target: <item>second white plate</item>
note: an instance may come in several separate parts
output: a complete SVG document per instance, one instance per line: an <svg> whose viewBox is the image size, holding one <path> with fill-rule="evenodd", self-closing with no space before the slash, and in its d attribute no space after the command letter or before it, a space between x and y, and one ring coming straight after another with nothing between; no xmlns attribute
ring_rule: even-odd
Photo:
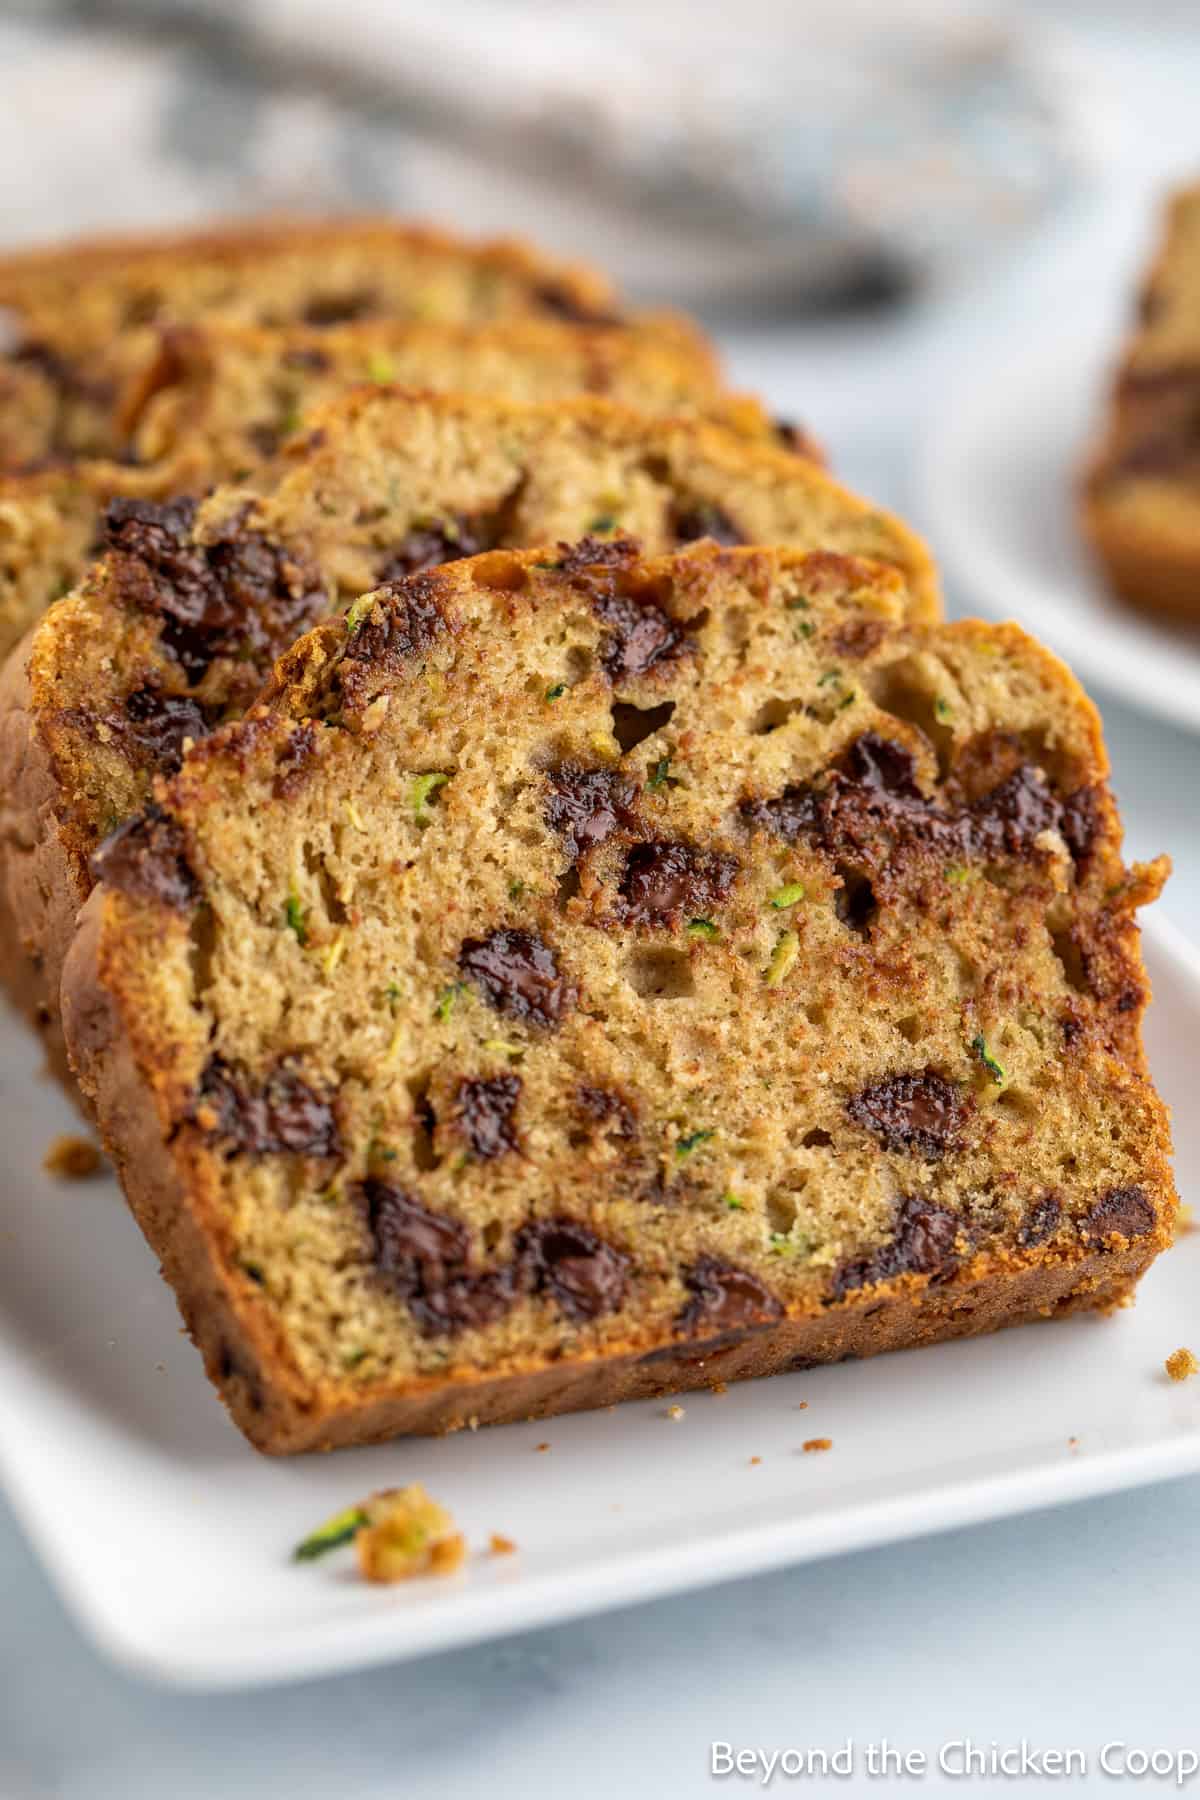
<svg viewBox="0 0 1200 1800"><path fill-rule="evenodd" d="M919 471L918 516L944 569L948 589L971 610L1015 619L1061 654L1085 681L1178 724L1200 731L1200 637L1146 620L1110 595L1080 540L1075 503L1079 464L1100 412L1120 333L1110 317L1072 330L1069 339L998 344L993 355L976 353L961 379L947 382L948 405L929 430Z"/></svg>

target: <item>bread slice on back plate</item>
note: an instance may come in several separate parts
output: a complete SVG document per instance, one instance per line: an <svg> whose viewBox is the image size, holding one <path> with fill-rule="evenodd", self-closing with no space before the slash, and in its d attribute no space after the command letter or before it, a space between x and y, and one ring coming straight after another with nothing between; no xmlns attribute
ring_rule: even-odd
<svg viewBox="0 0 1200 1800"><path fill-rule="evenodd" d="M936 595L927 554L913 533L843 489L802 456L697 421L655 420L597 399L525 407L494 398L416 397L382 388L357 393L317 414L316 441L284 456L264 488L224 488L203 506L123 504L112 515L109 553L11 656L0 680L0 790L7 795L7 826L0 840L0 971L27 1015L44 1026L52 1065L64 1072L57 1027L58 978L70 920L90 889L89 858L102 837L146 800L154 776L176 766L183 745L245 709L279 653L326 612L383 579L493 545L525 545L629 528L658 550L700 536L749 537L888 556L905 570L904 604L921 613L933 609Z"/></svg>
<svg viewBox="0 0 1200 1800"><path fill-rule="evenodd" d="M487 555L397 581L302 639L281 662L262 705L193 749L152 806L108 840L63 980L69 1047L133 1206L232 1417L260 1449L287 1452L552 1413L977 1332L1121 1300L1172 1233L1166 1114L1147 1080L1138 1034L1146 993L1133 910L1157 891L1161 867L1125 869L1096 713L1066 669L1012 625L912 623L897 571L832 553L698 547L644 561L624 543Z"/></svg>
<svg viewBox="0 0 1200 1800"><path fill-rule="evenodd" d="M1127 602L1147 612L1195 626L1200 616L1200 182L1175 192L1165 212L1162 240L1138 296L1136 322L1113 379L1103 426L1084 472L1080 495L1082 527L1113 589Z"/></svg>
<svg viewBox="0 0 1200 1800"><path fill-rule="evenodd" d="M521 320L482 327L376 321L319 332L305 327L274 331L227 325L183 327L163 332L156 353L125 397L121 437L130 459L66 458L33 470L0 474L0 655L4 655L40 613L79 579L101 536L104 508L112 498L172 499L205 494L217 484L251 481L313 409L364 381L407 385L423 392L459 392L545 403L595 392L647 414L702 417L744 436L822 461L821 450L802 428L772 418L754 397L722 391L719 366L707 341L662 331L657 316L620 328L584 326L545 320Z"/></svg>
<svg viewBox="0 0 1200 1800"><path fill-rule="evenodd" d="M597 324L616 322L620 306L609 279L589 267L556 261L519 242L476 242L386 218L344 217L324 220L257 220L171 235L119 237L59 245L0 257L0 306L14 315L22 343L7 382L18 402L11 441L0 425L0 461L27 460L38 418L45 436L38 455L112 455L119 449L118 408L125 385L155 351L156 327L208 319L277 326L300 322L316 328L378 318L472 324L527 317ZM698 337L695 327L675 318L674 331Z"/></svg>

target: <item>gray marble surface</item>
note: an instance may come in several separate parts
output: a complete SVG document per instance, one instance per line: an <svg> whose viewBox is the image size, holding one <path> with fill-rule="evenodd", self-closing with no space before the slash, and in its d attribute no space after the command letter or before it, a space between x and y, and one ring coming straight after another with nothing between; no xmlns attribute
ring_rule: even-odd
<svg viewBox="0 0 1200 1800"><path fill-rule="evenodd" d="M179 1800L399 1800L506 1800L535 1795L665 1800L726 1790L757 1791L749 1781L712 1782L707 1767L711 1739L767 1748L889 1740L932 1755L949 1740L1086 1749L1091 1760L1112 1739L1147 1749L1200 1749L1194 1619L1200 1604L1200 1479L826 1562L426 1661L282 1691L216 1698L183 1697L140 1686L109 1667L79 1638L0 1501L0 1800L124 1800L143 1794ZM1147 193L1196 157L1195 94L1200 35L1166 37L1113 24L1094 41L1126 103L1119 166L1092 207L1033 245L1019 267L992 273L923 312L725 334L737 374L812 421L848 478L895 506L910 505L911 446L972 358L994 355L1001 339L1057 319L1070 286L1110 278L1135 255ZM1170 848L1178 870L1162 909L1195 938L1200 937L1200 741L1100 695L1134 854ZM911 1787L1003 1795L1023 1784L1012 1778L947 1779L934 1770ZM890 1783L776 1781L771 1791L890 1791ZM87 1532L87 1470L63 1469L79 1487L80 1531ZM1094 1772L1069 1790L1107 1792L1115 1783ZM1167 1792L1169 1781L1145 1780L1134 1791ZM967 611L971 594L954 592L952 606Z"/></svg>

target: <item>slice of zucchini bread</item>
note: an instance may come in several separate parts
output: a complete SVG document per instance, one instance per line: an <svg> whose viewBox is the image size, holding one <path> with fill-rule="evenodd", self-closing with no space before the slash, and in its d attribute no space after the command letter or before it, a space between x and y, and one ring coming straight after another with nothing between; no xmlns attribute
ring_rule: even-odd
<svg viewBox="0 0 1200 1800"><path fill-rule="evenodd" d="M41 416L46 436L38 454L112 455L120 448L115 421L124 385L153 352L156 326L214 318L274 326L303 322L315 328L377 317L476 324L523 316L602 324L618 318L618 300L608 279L593 269L552 260L522 243L466 241L432 229L383 218L344 217L325 220L260 220L168 236L114 238L21 252L0 259L0 307L11 311L21 338L14 379L21 388L20 429L8 443L0 422L0 461L27 460L32 421ZM676 318L673 329L698 337L698 329Z"/></svg>
<svg viewBox="0 0 1200 1800"><path fill-rule="evenodd" d="M649 315L619 328L575 325L553 320L522 319L481 326L375 320L320 331L301 326L276 329L218 323L175 327L162 332L156 353L124 399L121 434L139 464L158 464L200 450L206 468L227 480L258 465L294 433L311 410L355 386L375 382L421 391L497 394L523 403L549 400L593 392L657 415L698 411L725 418L752 435L770 437L776 429L757 400L724 394L719 360L706 340L662 329L656 317Z"/></svg>
<svg viewBox="0 0 1200 1800"><path fill-rule="evenodd" d="M1200 187L1199 183L1173 195L1167 210L1162 242L1140 292L1135 327L1113 380L1103 427L1084 474L1080 505L1084 531L1114 590L1133 606L1183 622L1200 621Z"/></svg>
<svg viewBox="0 0 1200 1800"><path fill-rule="evenodd" d="M396 581L299 641L281 662L262 705L196 747L150 808L107 841L63 978L69 1048L131 1202L232 1416L258 1447L279 1453L562 1411L962 1335L1121 1300L1172 1233L1166 1114L1148 1082L1138 1035L1146 993L1133 910L1158 890L1162 867L1125 869L1096 713L1066 669L1013 625L914 625L896 571L837 554L700 546L645 562L627 542L488 555Z"/></svg>
<svg viewBox="0 0 1200 1800"><path fill-rule="evenodd" d="M131 461L72 457L34 471L0 474L0 656L6 653L50 601L75 584L95 549L107 501L119 496L152 500L204 494L215 485L252 478L311 409L366 380L409 383L422 391L494 394L544 403L602 389L613 399L652 414L697 413L747 437L785 445L820 460L812 440L772 420L757 400L721 392L717 361L703 340L666 336L651 321L613 330L534 319L480 327L374 321L321 333L306 329L271 331L235 326L180 328L162 334L159 351L127 400L122 436Z"/></svg>
<svg viewBox="0 0 1200 1800"><path fill-rule="evenodd" d="M594 399L526 407L494 398L416 397L380 388L357 393L317 414L316 441L283 456L274 486L223 489L195 514L191 503L118 505L110 519L111 551L11 654L0 683L0 944L0 975L28 1017L43 1029L51 1066L63 1074L57 1003L59 970L74 912L90 890L89 859L101 837L144 803L154 778L176 766L184 744L241 712L253 698L276 656L337 603L387 577L491 546L530 545L628 525L659 550L701 536L750 537L888 556L905 569L912 608L931 610L936 598L927 552L906 528L844 490L808 459L697 421L658 420Z"/></svg>

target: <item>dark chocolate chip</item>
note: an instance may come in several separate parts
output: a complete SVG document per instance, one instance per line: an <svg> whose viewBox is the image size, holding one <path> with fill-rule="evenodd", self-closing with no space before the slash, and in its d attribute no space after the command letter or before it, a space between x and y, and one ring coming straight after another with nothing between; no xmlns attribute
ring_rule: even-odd
<svg viewBox="0 0 1200 1800"><path fill-rule="evenodd" d="M466 1225L426 1208L410 1194L372 1177L360 1184L374 1246L374 1261L381 1272L389 1277L396 1291L405 1299L442 1288L468 1271L470 1238Z"/></svg>
<svg viewBox="0 0 1200 1800"><path fill-rule="evenodd" d="M936 1159L957 1146L974 1103L967 1091L929 1068L923 1072L898 1074L867 1087L846 1101L845 1110L852 1122L873 1133L887 1150L915 1152Z"/></svg>
<svg viewBox="0 0 1200 1800"><path fill-rule="evenodd" d="M426 654L448 628L439 586L429 575L414 575L378 593L362 620L351 629L337 672L338 685L348 702L362 701L374 693L379 674L398 670Z"/></svg>
<svg viewBox="0 0 1200 1800"><path fill-rule="evenodd" d="M196 502L182 499L161 505L135 499L112 501L105 516L108 543L117 556L116 573L122 591L133 605L162 619L161 640L194 684L217 656L267 660L289 643L328 606L323 586L292 562L283 547L234 521L223 539L204 545L191 540Z"/></svg>
<svg viewBox="0 0 1200 1800"><path fill-rule="evenodd" d="M623 1140L629 1140L636 1136L637 1129L635 1112L630 1102L622 1095L611 1089L582 1084L576 1088L576 1103L581 1114L608 1135Z"/></svg>
<svg viewBox="0 0 1200 1800"><path fill-rule="evenodd" d="M686 652L689 643L684 628L653 602L614 591L598 593L593 599L594 609L607 628L600 650L601 663L609 679L615 683L643 675L656 666L676 660Z"/></svg>
<svg viewBox="0 0 1200 1800"><path fill-rule="evenodd" d="M927 851L945 862L970 858L1031 857L1039 852L1042 833L1063 827L1064 807L1037 769L1026 762L969 805L953 809L940 806L917 787L915 759L907 748L873 733L865 733L850 746L840 765L813 782L789 785L777 798L744 798L739 810L750 824L763 826L792 843L804 836L832 855L856 852L870 863L883 863L903 849Z"/></svg>
<svg viewBox="0 0 1200 1800"><path fill-rule="evenodd" d="M406 1301L419 1329L427 1336L446 1335L495 1323L511 1305L515 1290L511 1269L470 1270L470 1236L465 1224L432 1211L406 1192L370 1177L361 1185L376 1266L399 1296Z"/></svg>
<svg viewBox="0 0 1200 1800"><path fill-rule="evenodd" d="M523 1284L529 1292L549 1294L568 1319L589 1320L621 1307L627 1286L628 1258L585 1225L563 1217L531 1222L516 1235L516 1263Z"/></svg>
<svg viewBox="0 0 1200 1800"><path fill-rule="evenodd" d="M562 837L572 860L603 843L617 830L634 826L638 790L635 784L615 769L589 769L576 762L567 762L548 772L547 778L551 791L545 804L545 817L549 828Z"/></svg>
<svg viewBox="0 0 1200 1800"><path fill-rule="evenodd" d="M232 1154L242 1152L251 1155L285 1154L329 1158L341 1155L341 1138L331 1098L311 1085L286 1058L260 1084L239 1073L219 1055L211 1057L203 1073L191 1115L213 1142L221 1143Z"/></svg>
<svg viewBox="0 0 1200 1800"><path fill-rule="evenodd" d="M868 1257L843 1264L834 1277L833 1292L835 1298L907 1273L937 1276L951 1268L958 1257L957 1245L962 1223L957 1214L934 1203L908 1196L901 1203L892 1240Z"/></svg>
<svg viewBox="0 0 1200 1800"><path fill-rule="evenodd" d="M705 1254L684 1270L683 1280L691 1295L678 1316L676 1324L690 1335L711 1335L768 1324L784 1315L782 1303L755 1274Z"/></svg>
<svg viewBox="0 0 1200 1800"><path fill-rule="evenodd" d="M781 446L809 460L824 464L825 458L821 447L804 426L793 420L777 416L772 422L776 437Z"/></svg>
<svg viewBox="0 0 1200 1800"><path fill-rule="evenodd" d="M559 541L559 560L552 566L557 573L573 576L596 570L618 570L636 562L640 554L640 545L637 539L622 534L613 538L601 538L588 534L573 544Z"/></svg>
<svg viewBox="0 0 1200 1800"><path fill-rule="evenodd" d="M319 728L313 721L307 720L293 727L278 753L272 791L276 799L290 799L300 791L311 774L316 757Z"/></svg>
<svg viewBox="0 0 1200 1800"><path fill-rule="evenodd" d="M1077 789L1063 803L1060 830L1076 864L1083 869L1092 854L1103 820L1102 789L1096 785Z"/></svg>
<svg viewBox="0 0 1200 1800"><path fill-rule="evenodd" d="M677 504L672 510L670 524L675 540L680 544L707 538L723 546L731 547L741 545L747 541L740 529L723 509L711 502L697 501Z"/></svg>
<svg viewBox="0 0 1200 1800"><path fill-rule="evenodd" d="M496 545L495 514L461 515L413 527L399 544L393 546L379 570L377 579L381 585L445 563L476 555Z"/></svg>
<svg viewBox="0 0 1200 1800"><path fill-rule="evenodd" d="M202 705L190 697L164 693L155 682L147 682L129 694L124 704L123 717L114 721L118 735L137 761L148 763L161 773L169 775L177 771L182 760L184 739L198 741L206 736L211 727L210 717Z"/></svg>
<svg viewBox="0 0 1200 1800"><path fill-rule="evenodd" d="M458 1113L464 1133L474 1155L482 1159L491 1159L518 1148L514 1116L522 1085L521 1079L512 1073L490 1078L468 1078L460 1082L457 1092Z"/></svg>
<svg viewBox="0 0 1200 1800"><path fill-rule="evenodd" d="M317 328L329 327L369 317L379 311L379 295L369 288L354 291L313 295L304 308L301 317L304 323Z"/></svg>
<svg viewBox="0 0 1200 1800"><path fill-rule="evenodd" d="M509 1016L547 1026L558 1024L577 996L574 986L561 974L554 951L537 934L521 929L499 929L483 939L464 940L458 961L462 973L477 985L490 1005Z"/></svg>
<svg viewBox="0 0 1200 1800"><path fill-rule="evenodd" d="M620 315L610 308L603 308L582 299L568 284L548 279L537 285L532 294L539 310L547 316L570 323L597 325L616 325L620 323Z"/></svg>
<svg viewBox="0 0 1200 1800"><path fill-rule="evenodd" d="M726 899L740 868L737 858L722 852L698 850L686 844L657 840L634 844L628 851L619 887L619 916L635 925L674 923L685 911L690 915L702 915Z"/></svg>
<svg viewBox="0 0 1200 1800"><path fill-rule="evenodd" d="M1102 1247L1110 1234L1118 1233L1128 1239L1145 1236L1155 1229L1156 1211L1140 1185L1109 1188L1093 1206L1081 1223L1084 1240L1091 1245Z"/></svg>
<svg viewBox="0 0 1200 1800"><path fill-rule="evenodd" d="M90 859L93 878L133 898L162 904L177 910L189 910L199 897L199 887L187 859L185 838L179 823L155 805L124 823L105 839Z"/></svg>
<svg viewBox="0 0 1200 1800"><path fill-rule="evenodd" d="M1060 1199L1055 1194L1045 1194L1029 1210L1020 1231L1019 1240L1024 1247L1032 1247L1042 1244L1055 1234L1061 1219L1062 1209Z"/></svg>

